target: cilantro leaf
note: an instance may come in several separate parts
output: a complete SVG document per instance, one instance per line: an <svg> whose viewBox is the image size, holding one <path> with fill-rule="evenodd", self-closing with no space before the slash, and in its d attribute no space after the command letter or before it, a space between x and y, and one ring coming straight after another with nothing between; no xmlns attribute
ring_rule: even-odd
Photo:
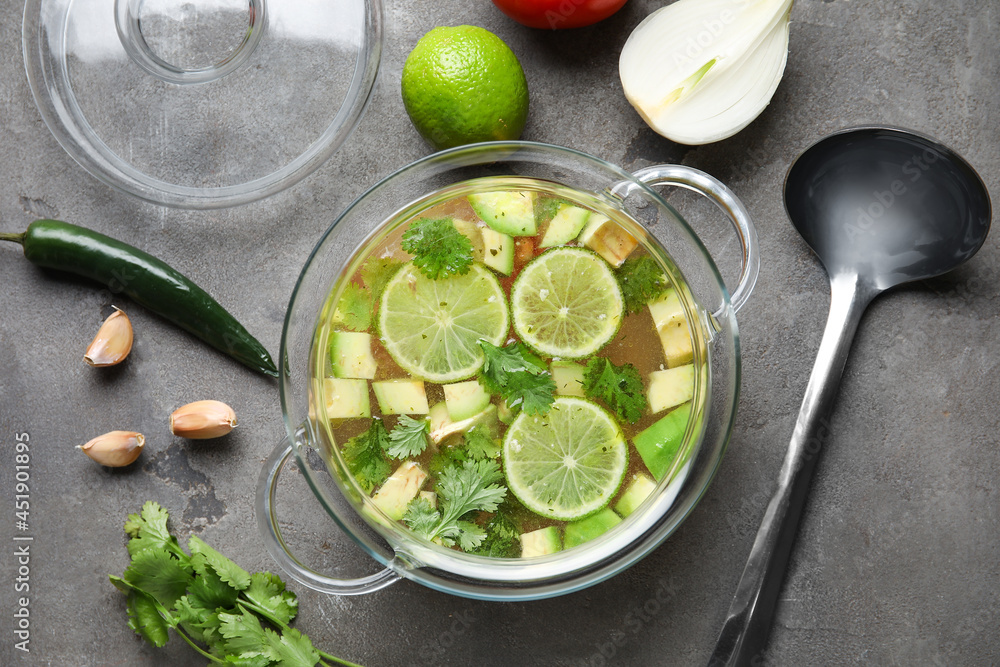
<svg viewBox="0 0 1000 667"><path fill-rule="evenodd" d="M225 557L196 536L190 536L188 543L188 547L193 557L196 553L203 558L205 564L209 565L218 575L221 580L239 591L249 587L251 580L250 574L231 560ZM200 562L196 565L193 560L195 570L204 575L203 569L199 569Z"/></svg>
<svg viewBox="0 0 1000 667"><path fill-rule="evenodd" d="M182 562L166 551L146 549L133 556L131 564L123 573L123 579L134 587L142 590L166 608L171 608L184 593L193 580L194 576L190 565Z"/></svg>
<svg viewBox="0 0 1000 667"><path fill-rule="evenodd" d="M224 613L219 613L220 627L220 632L225 641L227 651L241 658L247 659L262 656L267 657L268 641L263 627L256 616L240 606L240 614Z"/></svg>
<svg viewBox="0 0 1000 667"><path fill-rule="evenodd" d="M470 457L474 459L494 459L500 457L500 447L497 441L490 432L490 430L485 424L479 424L468 431L465 435L465 449Z"/></svg>
<svg viewBox="0 0 1000 667"><path fill-rule="evenodd" d="M476 554L497 558L514 558L520 555L519 537L521 532L520 527L513 517L511 500L509 496L498 508L495 514L486 525L486 538L476 550Z"/></svg>
<svg viewBox="0 0 1000 667"><path fill-rule="evenodd" d="M165 550L186 561L188 557L180 547L177 538L170 534L167 524L168 518L168 512L155 502L147 501L143 506L140 514L129 514L124 527L125 533L131 537L127 545L129 553L133 557L140 552L146 550Z"/></svg>
<svg viewBox="0 0 1000 667"><path fill-rule="evenodd" d="M466 515L474 511L494 512L507 493L507 488L499 485L502 478L498 463L492 460L468 460L460 465L452 465L440 474L435 488L439 498L440 510L434 509L426 499L418 498L409 504L403 519L412 530L429 540L439 539L447 546L457 545L464 550L472 550L479 546L486 537L485 531L476 524L461 519Z"/></svg>
<svg viewBox="0 0 1000 667"><path fill-rule="evenodd" d="M295 629L285 628L277 642L273 640L277 637L271 630L266 631L272 646L270 655L279 665L293 667L297 666L314 667L320 660L320 656L307 636Z"/></svg>
<svg viewBox="0 0 1000 667"><path fill-rule="evenodd" d="M422 536L430 538L441 518L440 512L425 498L419 496L408 504L403 520L412 530Z"/></svg>
<svg viewBox="0 0 1000 667"><path fill-rule="evenodd" d="M207 608L189 594L184 596L179 599L173 610L176 614L182 627L196 639L208 645L213 649L218 649L221 638L219 632L220 622L218 612L214 609Z"/></svg>
<svg viewBox="0 0 1000 667"><path fill-rule="evenodd" d="M377 419L372 422L368 430L348 440L343 451L349 469L366 492L370 492L387 479L391 471L390 462L386 459L385 452L390 446L389 435L381 421Z"/></svg>
<svg viewBox="0 0 1000 667"><path fill-rule="evenodd" d="M626 314L634 313L642 310L648 303L661 295L668 289L669 285L667 278L659 264L649 254L637 257L629 258L615 271L622 292Z"/></svg>
<svg viewBox="0 0 1000 667"><path fill-rule="evenodd" d="M291 622L297 613L298 603L296 596L293 592L285 590L285 585L280 578L268 571L252 574L250 586L242 593L246 598L256 605L268 611L272 616L285 623Z"/></svg>
<svg viewBox="0 0 1000 667"><path fill-rule="evenodd" d="M371 303L378 304L385 287L403 264L402 262L389 258L369 258L361 268L362 283L371 290Z"/></svg>
<svg viewBox="0 0 1000 667"><path fill-rule="evenodd" d="M159 613L155 602L151 596L140 591L134 590L129 592L127 600L128 626L154 647L163 647L169 639L168 632L169 625Z"/></svg>
<svg viewBox="0 0 1000 667"><path fill-rule="evenodd" d="M519 341L500 348L482 339L478 342L485 355L485 360L480 381L487 390L504 398L510 408L520 407L528 414L543 415L547 413L554 400L555 384L544 362Z"/></svg>
<svg viewBox="0 0 1000 667"><path fill-rule="evenodd" d="M225 582L214 569L210 567L203 556L198 554L192 560L199 575L188 588L188 597L191 602L196 605L212 611L222 608L230 608L236 603L238 591Z"/></svg>
<svg viewBox="0 0 1000 667"><path fill-rule="evenodd" d="M634 423L639 421L648 407L642 380L636 368L629 363L618 367L605 358L594 357L588 362L584 377L584 392L587 397L600 400L615 413L619 420Z"/></svg>
<svg viewBox="0 0 1000 667"><path fill-rule="evenodd" d="M405 415L401 415L397 424L389 434L390 445L387 450L390 457L400 459L416 456L423 452L428 443L427 436L429 429L429 422L423 419L418 420Z"/></svg>
<svg viewBox="0 0 1000 667"><path fill-rule="evenodd" d="M371 292L355 283L349 283L345 288L332 317L332 325L339 326L355 331L365 331L371 326L372 306Z"/></svg>
<svg viewBox="0 0 1000 667"><path fill-rule="evenodd" d="M413 262L424 275L433 280L467 273L473 261L473 251L471 241L456 229L450 218L419 220L411 224L402 237L401 247L405 252L414 255Z"/></svg>
<svg viewBox="0 0 1000 667"><path fill-rule="evenodd" d="M109 576L110 583L127 595L128 626L152 645L161 648L169 639L169 629L173 628L187 643L214 662L242 667L270 667L276 664L292 667L314 667L323 656L340 664L352 664L316 650L307 636L287 626L297 611L297 599L277 576L264 572L250 574L197 537L189 539L190 557L167 529L168 513L155 503L146 503L141 514L129 515L125 528L131 542L139 541L141 548L132 548L131 563L121 577ZM279 631L263 624L262 618ZM194 642L202 643L208 651Z"/></svg>

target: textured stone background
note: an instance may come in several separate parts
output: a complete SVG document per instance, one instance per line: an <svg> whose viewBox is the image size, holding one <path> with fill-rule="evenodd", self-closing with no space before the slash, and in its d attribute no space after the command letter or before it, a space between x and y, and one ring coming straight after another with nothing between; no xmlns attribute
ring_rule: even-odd
<svg viewBox="0 0 1000 667"><path fill-rule="evenodd" d="M706 170L729 184L750 208L761 236L762 271L752 301L740 315L744 360L743 396L729 452L713 485L691 517L671 539L631 570L581 593L537 603L485 603L450 597L405 581L365 598L334 598L294 587L301 599L300 629L326 650L366 665L600 665L616 635L624 636L607 665L702 665L711 651L777 474L825 321L829 295L823 271L786 220L781 199L782 178L793 157L819 137L844 126L881 122L932 133L967 157L994 190L1000 191L1000 51L995 40L1000 11L990 0L802 0L794 6L788 71L770 107L752 126L730 140L697 149L672 144L651 132L625 102L617 76L617 56L632 27L663 2L633 0L600 26L560 33L527 30L507 19L486 0L391 0L386 3L386 44L380 82L366 116L343 149L307 180L264 202L212 213L162 209L112 191L79 168L50 135L32 101L22 65L19 2L1 0L6 18L0 27L0 230L19 230L36 217L56 217L89 226L144 247L198 280L276 353L287 300L307 253L340 210L378 179L428 152L405 116L397 87L403 62L418 37L435 25L477 24L496 32L520 56L528 77L533 105L524 138L570 146L633 170L657 162L680 162ZM139 335L133 356L120 370L98 374L79 361L82 351L111 305L106 292L37 270L5 243L0 260L0 665L188 665L200 662L176 637L165 650L151 650L126 628L123 597L105 579L128 562L120 524L148 498L167 506L183 536L195 532L249 569L275 568L257 534L251 505L260 464L283 433L276 385L253 375L136 306L129 311ZM906 287L877 299L860 326L808 505L763 665L980 665L1000 663L999 409L1000 240L994 235L974 260L949 276ZM13 438L30 432L32 457L31 653L13 650ZM288 527L303 557L357 576L375 566L324 518L299 476L288 476ZM220 444L202 446L171 438L165 422L173 407L205 395L228 401L241 417L239 430ZM150 440L139 464L117 473L96 467L71 447L115 427L142 430ZM691 198L673 198L694 220L709 215L710 207ZM671 587L669 605L653 604L658 584Z"/></svg>

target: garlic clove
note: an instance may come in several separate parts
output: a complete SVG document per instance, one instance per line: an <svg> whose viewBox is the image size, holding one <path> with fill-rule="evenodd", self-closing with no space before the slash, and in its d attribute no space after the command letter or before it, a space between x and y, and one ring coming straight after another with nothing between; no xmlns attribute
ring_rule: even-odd
<svg viewBox="0 0 1000 667"><path fill-rule="evenodd" d="M84 359L90 366L97 367L113 366L121 362L128 356L133 344L133 330L129 319L122 309L115 308L115 312L110 315L101 326L97 334L85 353Z"/></svg>
<svg viewBox="0 0 1000 667"><path fill-rule="evenodd" d="M226 404L216 400L203 400L184 405L173 412L170 417L170 429L174 435L190 439L208 439L220 437L229 433L237 424L237 420L234 410Z"/></svg>
<svg viewBox="0 0 1000 667"><path fill-rule="evenodd" d="M118 431L112 431L91 440L85 444L77 447L93 460L102 465L110 467L122 467L133 463L140 455L144 446L144 436L138 432Z"/></svg>

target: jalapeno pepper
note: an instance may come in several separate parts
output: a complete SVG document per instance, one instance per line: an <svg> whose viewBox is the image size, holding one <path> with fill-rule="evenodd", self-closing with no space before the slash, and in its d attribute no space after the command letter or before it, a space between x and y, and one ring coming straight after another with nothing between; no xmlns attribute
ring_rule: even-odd
<svg viewBox="0 0 1000 667"><path fill-rule="evenodd" d="M114 292L120 292L245 365L266 375L277 376L277 369L265 348L229 313L201 288L182 274L156 258L134 247L83 227L56 220L39 220L30 224L23 234L0 234L0 239L21 243L27 259L38 266L67 272L100 282Z"/></svg>

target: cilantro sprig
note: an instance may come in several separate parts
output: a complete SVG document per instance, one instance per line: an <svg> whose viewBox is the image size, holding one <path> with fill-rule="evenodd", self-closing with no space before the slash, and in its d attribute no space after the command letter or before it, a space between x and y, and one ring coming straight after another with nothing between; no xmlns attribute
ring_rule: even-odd
<svg viewBox="0 0 1000 667"><path fill-rule="evenodd" d="M467 273L473 261L473 250L471 240L458 231L450 218L419 220L411 224L401 238L401 248L414 256L413 262L422 273L429 278L435 280L455 275L463 275Z"/></svg>
<svg viewBox="0 0 1000 667"><path fill-rule="evenodd" d="M414 419L406 415L401 415L396 426L388 435L390 443L386 452L392 457L398 459L416 456L423 452L428 443L427 436L429 432L429 422L424 419L420 420Z"/></svg>
<svg viewBox="0 0 1000 667"><path fill-rule="evenodd" d="M630 364L617 366L605 358L595 357L588 362L584 377L584 392L588 398L600 400L615 413L619 420L634 424L640 420L648 406L641 377L636 368Z"/></svg>
<svg viewBox="0 0 1000 667"><path fill-rule="evenodd" d="M168 642L170 629L211 663L260 667L276 665L291 667L328 666L332 663L353 667L359 666L316 649L307 636L288 626L298 611L297 598L276 575L266 572L251 574L194 535L189 540L187 553L168 529L168 512L153 501L144 504L140 514L130 514L125 525L131 562L121 577L109 576L110 581L127 596L128 626L153 646L162 647Z"/></svg>
<svg viewBox="0 0 1000 667"><path fill-rule="evenodd" d="M391 467L385 453L392 447L389 434L381 420L375 418L366 431L348 440L344 447L343 452L348 468L365 491L370 492L387 479L391 471Z"/></svg>
<svg viewBox="0 0 1000 667"><path fill-rule="evenodd" d="M436 509L426 498L417 498L408 505L403 521L414 531L429 540L439 539L446 546L458 545L463 551L472 551L478 548L487 537L487 532L480 526L467 518L471 512L495 512L508 490L499 484L503 477L497 462L490 459L478 460L467 460L460 465L456 464L445 468L438 477L435 487L441 509Z"/></svg>
<svg viewBox="0 0 1000 667"><path fill-rule="evenodd" d="M663 294L669 286L666 276L658 263L648 255L644 255L628 259L615 271L622 292L626 314L638 312L651 301Z"/></svg>
<svg viewBox="0 0 1000 667"><path fill-rule="evenodd" d="M511 409L519 407L529 414L540 415L547 413L554 400L555 384L544 362L521 342L514 342L501 348L481 339L479 343L485 355L485 360L480 381L487 390L504 398Z"/></svg>

